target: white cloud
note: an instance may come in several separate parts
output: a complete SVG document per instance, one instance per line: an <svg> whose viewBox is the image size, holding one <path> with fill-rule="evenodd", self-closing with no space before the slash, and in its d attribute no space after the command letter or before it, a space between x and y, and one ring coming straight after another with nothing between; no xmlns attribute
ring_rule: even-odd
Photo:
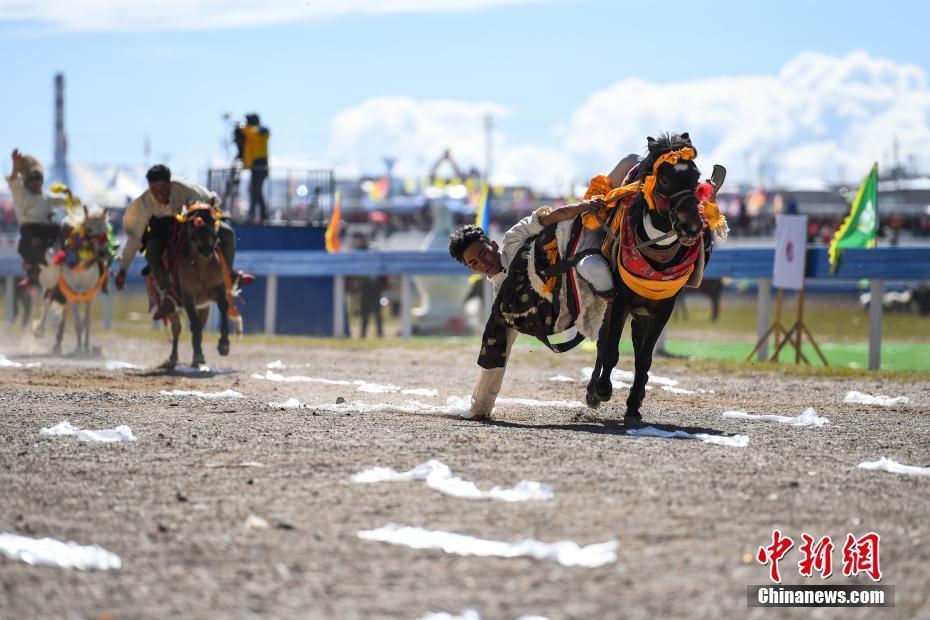
<svg viewBox="0 0 930 620"><path fill-rule="evenodd" d="M497 161L493 163L493 178L496 183L509 184L526 184L557 193L566 193L573 187L578 177L578 169L574 161L563 152L554 148L527 146L508 146L504 144L502 148L495 151Z"/></svg>
<svg viewBox="0 0 930 620"><path fill-rule="evenodd" d="M432 163L440 157L445 149L451 149L453 158L464 171L473 166L483 170L485 146L484 119L489 112L497 119L505 118L510 115L510 110L493 102L435 101L419 101L406 97L379 97L366 100L358 105L340 112L332 121L331 153L336 157L360 162L366 171L382 171L384 167L381 156L397 157L396 173L402 175L418 175L427 173Z"/></svg>
<svg viewBox="0 0 930 620"><path fill-rule="evenodd" d="M403 13L468 11L508 5L539 3L547 0L315 0L305 2L296 0L143 0L45 0L35 2L24 2L20 0L0 0L0 21L39 22L67 30L86 31L133 31L202 30L245 27L355 15L378 15Z"/></svg>
<svg viewBox="0 0 930 620"><path fill-rule="evenodd" d="M766 183L815 186L823 182L854 181L865 175L874 160L886 165L895 135L899 139L902 160L912 154L925 171L930 161L923 147L930 139L930 90L925 73L919 67L871 57L863 51L840 57L803 53L789 62L775 75L732 76L663 84L637 79L622 80L591 94L570 116L545 134L556 147L522 143L497 130L493 138L493 167L495 182L526 182L542 188L564 188L573 180L583 181L598 172L606 171L623 155L644 150L646 136L665 130L689 131L699 151L699 164L708 172L713 162L726 165L733 180L758 181L761 168ZM425 101L399 97L369 99L338 114L332 122L331 154L358 163L368 172L382 171L381 155L398 156L397 173L421 176L447 147L463 168L484 166L483 114L491 112L497 120L522 113L491 102Z"/></svg>
<svg viewBox="0 0 930 620"><path fill-rule="evenodd" d="M873 161L882 161L897 135L903 154L919 154L930 135L930 94L925 73L917 66L874 58L861 51L841 57L804 53L787 63L777 75L729 77L663 84L634 79L623 80L593 94L573 115L566 132L565 151L584 169L596 168L628 151L642 149L645 136L662 130L689 131L700 153L705 169L713 162L724 163L737 179L757 179L761 168L767 182L789 183L796 179L817 178L832 181L855 179L865 174Z"/></svg>

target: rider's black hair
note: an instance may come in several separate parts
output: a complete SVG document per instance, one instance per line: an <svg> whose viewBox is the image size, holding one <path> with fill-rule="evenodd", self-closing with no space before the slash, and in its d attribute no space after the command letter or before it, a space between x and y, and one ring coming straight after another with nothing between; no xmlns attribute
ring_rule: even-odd
<svg viewBox="0 0 930 620"><path fill-rule="evenodd" d="M483 229L470 223L456 228L449 236L449 251L451 256L459 262L464 264L464 253L469 246L476 242L491 243Z"/></svg>
<svg viewBox="0 0 930 620"><path fill-rule="evenodd" d="M161 181L171 181L171 172L169 168L162 164L156 164L149 169L146 174L146 180L150 183Z"/></svg>

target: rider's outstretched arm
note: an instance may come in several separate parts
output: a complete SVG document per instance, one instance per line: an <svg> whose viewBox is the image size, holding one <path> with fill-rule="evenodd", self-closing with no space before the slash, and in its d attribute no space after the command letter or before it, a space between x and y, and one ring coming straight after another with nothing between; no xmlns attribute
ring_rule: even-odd
<svg viewBox="0 0 930 620"><path fill-rule="evenodd" d="M18 149L14 149L11 154L12 162L12 169L10 174L6 178L8 183L12 183L17 176L21 174L21 156Z"/></svg>
<svg viewBox="0 0 930 620"><path fill-rule="evenodd" d="M126 240L123 246L120 258L120 269L116 279L117 287L121 289L124 285L127 271L141 245L142 238L152 214L141 197L131 201L124 213L123 224Z"/></svg>
<svg viewBox="0 0 930 620"><path fill-rule="evenodd" d="M572 204L568 204L558 208L552 209L546 214L539 217L539 221L544 227L553 224L566 220L572 219L590 210L597 210L603 207L603 201L596 199L591 199Z"/></svg>

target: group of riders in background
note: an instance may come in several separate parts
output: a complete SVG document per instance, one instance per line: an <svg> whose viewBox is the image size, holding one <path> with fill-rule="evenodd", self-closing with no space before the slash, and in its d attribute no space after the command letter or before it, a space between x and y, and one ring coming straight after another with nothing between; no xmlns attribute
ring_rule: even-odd
<svg viewBox="0 0 930 620"><path fill-rule="evenodd" d="M82 337L82 323L89 323L89 304L99 291L107 294L111 262L120 262L114 281L117 289L125 288L129 268L137 252L142 251L147 265L142 272L146 277L153 319L171 320L181 308L196 314L205 304L204 298L222 298L231 318L239 318L232 301L240 287L254 282L254 277L235 270L236 236L222 211L221 197L201 185L173 175L165 164L153 165L146 173L148 188L125 208L122 224L126 239L118 250L104 208L84 204L63 184L54 184L45 190L45 171L38 159L14 149L12 156L12 172L6 178L11 193L14 211L21 229L18 248L25 276L18 282L17 297L31 299L38 288L47 307L57 303L63 307L74 306L79 348L88 349L86 331ZM250 216L266 217L267 211L261 187L268 174L267 148L269 131L260 125L258 115L251 114L234 130L239 159L252 173ZM182 263L201 265L207 271L213 269L216 277L188 278L188 291L178 273ZM81 302L87 306L85 319L79 319L77 307ZM41 331L46 314L33 325L35 331ZM62 321L56 348L60 351ZM27 317L30 304L24 308Z"/></svg>

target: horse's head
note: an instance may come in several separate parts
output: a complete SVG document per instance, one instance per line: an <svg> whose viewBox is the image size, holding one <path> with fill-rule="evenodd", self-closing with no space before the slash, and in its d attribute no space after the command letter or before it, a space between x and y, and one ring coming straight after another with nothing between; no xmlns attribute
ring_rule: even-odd
<svg viewBox="0 0 930 620"><path fill-rule="evenodd" d="M194 203L188 207L180 217L187 239L191 247L204 257L208 257L214 254L218 241L217 228L220 222L211 206L203 203Z"/></svg>
<svg viewBox="0 0 930 620"><path fill-rule="evenodd" d="M100 261L109 262L112 257L112 250L110 242L111 230L105 209L96 205L85 205L78 203L74 203L62 223L63 230L67 233L69 247L76 251L80 261L91 262Z"/></svg>
<svg viewBox="0 0 930 620"><path fill-rule="evenodd" d="M665 134L657 138L648 137L648 154L641 164L639 177L643 184L643 197L648 206L669 220L681 243L685 245L693 245L697 240L703 228L703 222L699 209L700 200L696 192L699 184L700 172L694 161L697 153L692 144L688 132L678 134Z"/></svg>
<svg viewBox="0 0 930 620"><path fill-rule="evenodd" d="M84 215L84 235L92 251L98 260L108 261L111 257L110 233L111 231L106 210L101 207L94 205L91 206L83 205Z"/></svg>

